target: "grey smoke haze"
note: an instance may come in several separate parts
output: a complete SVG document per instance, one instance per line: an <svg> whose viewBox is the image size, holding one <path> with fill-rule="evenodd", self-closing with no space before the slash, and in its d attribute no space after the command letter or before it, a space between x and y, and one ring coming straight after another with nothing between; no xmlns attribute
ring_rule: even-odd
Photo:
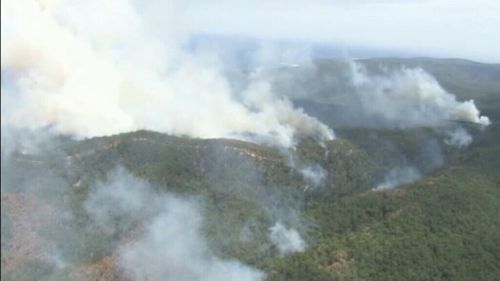
<svg viewBox="0 0 500 281"><path fill-rule="evenodd" d="M156 207L157 203L155 198L152 196L153 192L146 182L130 174L123 167L119 167L108 174L108 179L104 182L99 182L92 187L89 195L84 204L84 208L93 220L96 225L107 232L113 234L125 231L131 226L133 218L142 212L148 201L151 206L153 211Z"/></svg>
<svg viewBox="0 0 500 281"><path fill-rule="evenodd" d="M415 167L408 166L404 167L396 167L391 170L384 178L383 182L378 185L372 190L380 190L391 189L396 187L400 185L411 183L419 179L422 175L420 173Z"/></svg>
<svg viewBox="0 0 500 281"><path fill-rule="evenodd" d="M286 164L293 169L299 173L306 184L305 188L306 190L310 187L316 188L324 184L328 176L328 172L320 164L314 163L303 163L300 158L296 154L294 148L283 148L279 150L281 154L282 154ZM319 145L324 147L324 143L319 142Z"/></svg>
<svg viewBox="0 0 500 281"><path fill-rule="evenodd" d="M241 247L252 247L255 252L255 246L261 254L269 254L270 246L275 245L281 255L299 251L306 246L303 240L303 235L306 235L311 222L302 213L303 208L304 194L302 190L294 186L280 186L266 185L264 181L264 171L259 162L228 147L214 146L210 153L204 156L210 161L210 168L207 172L207 176L217 178L220 183L214 187L218 194L225 196L226 200L240 202L240 209L251 208L255 214L250 217L243 214L237 217L237 221L231 226L215 222L214 230L224 233L239 231L238 241L233 241L228 238L214 243L218 247L231 247L231 243L235 243ZM276 223L280 221L279 226L267 229L262 226ZM230 217L225 210L219 216ZM259 245L255 244L256 239L260 239ZM281 228L282 224L290 228Z"/></svg>
<svg viewBox="0 0 500 281"><path fill-rule="evenodd" d="M183 276L194 276L195 280L207 280L206 274L200 275L197 271L209 272L215 281L233 273L235 280L262 280L263 273L233 260L219 259L216 254L208 249L207 241L196 242L192 239L187 242L197 245L204 245L202 250L194 253L191 260L174 260L175 264L154 265L153 261L170 260L170 256L186 257L189 253L169 253L156 244L166 240L150 241L154 236L153 231L165 233L156 226L165 226L164 220L168 220L168 224L177 219L166 206L167 202L196 208L190 214L197 213L199 230L204 222L200 201L193 199L183 199L179 197L154 191L147 182L130 174L126 169L118 168L109 172L106 179L95 182L89 178L62 179L50 171L49 167L42 165L38 171L37 164L29 163L20 170L18 165L10 166L8 171L2 170L2 191L6 186L3 182L13 176L15 168L18 175L15 179L24 182L23 187L15 186L7 188L9 192L23 191L32 192L41 198L47 198L49 204L56 206L56 213L66 218L61 218L66 227L55 236L46 238L45 261L54 266L54 275L73 267L96 256L110 255L109 251L122 244L123 235L143 224L144 228L139 236L134 237L136 248L120 247L120 253L127 253L127 259L123 258L123 268L131 268L126 262L136 263L145 260L149 263L143 267L149 271L155 268L165 270L154 274L163 277L168 267L175 267L170 272L177 270ZM278 220L293 228L297 235L307 227L301 215L302 194L298 188L283 186L264 186L261 166L251 157L220 143L214 142L214 150L207 153L206 177L216 177L223 185L213 187L215 191L225 197L224 204L234 198L247 203L255 207L256 218L248 217L242 223L247 229L231 223L228 229L232 231L241 231L249 240L263 239L262 252L267 252L272 243L266 236L266 225ZM143 247L150 247L151 253L160 255L143 257L144 252L139 249ZM210 241L210 249L217 249L218 245L217 241ZM262 229L262 236L255 237L256 226ZM141 280L143 272L129 272ZM195 246L186 245L181 251L191 251ZM204 233L198 232L189 236L203 238ZM178 218L179 223L185 223L188 215ZM218 229L213 224L218 221L209 221L210 228ZM79 169L78 164L72 164L68 169ZM8 161L18 161L19 156L15 156ZM85 214L73 213L80 208ZM72 199L77 189L80 196ZM178 264L187 263L180 270ZM156 254L152 249L161 251ZM42 151L32 150L37 153Z"/></svg>
<svg viewBox="0 0 500 281"><path fill-rule="evenodd" d="M277 248L281 255L286 255L291 253L300 252L304 251L306 247L306 243L295 229L286 227L280 222L276 222L276 224L269 228L269 233L268 235L270 240Z"/></svg>
<svg viewBox="0 0 500 281"><path fill-rule="evenodd" d="M14 153L29 154L35 155L52 148L56 142L54 135L44 128L36 130L24 129L20 129L8 126L1 126L1 149L2 157L6 157L5 164L10 162L6 160Z"/></svg>
<svg viewBox="0 0 500 281"><path fill-rule="evenodd" d="M67 197L71 183L48 170L32 164L22 165L14 164L2 169L2 192L6 191L10 193L25 192L28 199L33 195L34 201L27 200L26 204L36 202L41 205L37 207L33 206L33 210L23 215L21 219L23 224L43 238L44 244L39 255L42 262L52 266L52 271L46 274L57 276L83 262L107 255L117 246L119 266L134 280L239 280L250 281L263 280L265 275L260 271L234 260L218 258L209 248L201 229L204 222L202 203L198 198L182 197L153 189L147 182L130 174L126 169L119 167L109 172L106 178L91 185L86 196L73 201ZM89 183L83 178L74 183L71 189L76 189ZM135 230L132 243L127 241L129 233ZM47 220L47 214L54 223L39 223ZM74 208L80 205L84 214ZM40 210L50 210L48 214ZM2 255L5 249L2 242ZM9 161L18 161L12 157Z"/></svg>
<svg viewBox="0 0 500 281"><path fill-rule="evenodd" d="M458 127L454 129L449 129L445 131L446 135L445 143L449 145L454 146L461 148L467 147L468 146L472 143L473 139L472 135L465 129L461 127Z"/></svg>
<svg viewBox="0 0 500 281"><path fill-rule="evenodd" d="M199 202L193 198L183 198L167 193L157 193L145 182L131 175L123 169L119 168L111 173L106 182L97 184L88 198L85 204L86 209L98 226L110 233L112 227L116 231L122 231L130 227L131 219L142 213L143 230L133 242L121 245L119 249L120 255L120 266L137 281L150 280L237 280L250 281L263 280L265 274L235 260L227 260L221 259L212 254L201 231L203 220L202 210Z"/></svg>
<svg viewBox="0 0 500 281"><path fill-rule="evenodd" d="M265 277L262 272L251 268L235 260L222 260L211 254L203 237L200 233L201 220L200 211L196 205L189 201L167 196L163 200L164 209L158 214L146 228L144 234L131 244L121 248L121 264L126 270L131 272L135 280L220 280L237 280L250 281L261 280Z"/></svg>
<svg viewBox="0 0 500 281"><path fill-rule="evenodd" d="M265 171L258 159L254 159L244 154L240 154L238 150L234 150L229 147L213 146L209 153L205 156L208 162L206 173L206 177L212 177L220 183L213 187L218 193L226 195L228 198L243 199L246 204L250 204L257 210L262 211L266 221L281 221L302 231L307 228L307 222L302 214L304 194L298 187L292 186L278 186L266 185L264 178Z"/></svg>
<svg viewBox="0 0 500 281"><path fill-rule="evenodd" d="M144 234L137 240L121 249L121 263L124 268L132 273L136 281L147 280L237 280L250 281L263 280L264 273L246 266L235 260L223 260L216 257L211 254L200 232L201 220L200 211L192 202L172 197L166 197L164 203L165 208L152 221L146 228Z"/></svg>
<svg viewBox="0 0 500 281"><path fill-rule="evenodd" d="M423 133L419 138L418 149L413 153L408 153L408 151L401 151L392 142L387 142L385 147L382 149L386 152L382 155L385 165L390 168L384 175L382 180L380 180L372 190L378 190L391 189L403 185L415 182L424 176L432 173L444 165L446 160L439 141L438 141L430 135Z"/></svg>
<svg viewBox="0 0 500 281"><path fill-rule="evenodd" d="M2 256L10 258L17 253L28 250L32 253L34 259L45 263L53 267L53 274L65 269L75 261L74 256L68 255L66 251L61 248L62 244L72 248L72 253L81 253L80 244L75 241L85 243L83 237L86 233L83 228L76 229L75 215L66 204L65 200L68 190L68 180L56 172L51 170L36 158L32 159L28 158L24 159L13 155L4 155L3 149L8 149L2 145L2 181L1 185L2 197L2 219L5 214L3 205L20 204L23 211L17 213L15 219L11 217L15 229L8 243L2 243ZM25 151L31 153L31 157L36 157L41 150L35 145L33 150ZM32 240L42 239L46 243L33 247ZM25 138L24 132L16 132L17 136L23 138L22 142L29 142L29 138ZM59 225L65 225L65 231L60 230ZM17 143L15 149L22 148ZM33 140L34 144L38 144L38 140ZM10 199L3 202L5 196ZM2 240L6 237L2 231ZM43 140L48 141L41 133ZM9 210L8 216L12 216ZM26 234L30 239L26 239ZM14 252L11 247L15 247ZM2 271L4 265L2 262Z"/></svg>
<svg viewBox="0 0 500 281"><path fill-rule="evenodd" d="M316 165L306 165L299 169L299 171L303 177L305 181L311 185L313 187L317 187L321 185L325 182L327 175L327 171L319 165L315 164Z"/></svg>
<svg viewBox="0 0 500 281"><path fill-rule="evenodd" d="M415 160L418 164L419 170L424 174L430 173L440 167L444 164L445 160L440 144L435 139L431 138L426 138L421 147Z"/></svg>

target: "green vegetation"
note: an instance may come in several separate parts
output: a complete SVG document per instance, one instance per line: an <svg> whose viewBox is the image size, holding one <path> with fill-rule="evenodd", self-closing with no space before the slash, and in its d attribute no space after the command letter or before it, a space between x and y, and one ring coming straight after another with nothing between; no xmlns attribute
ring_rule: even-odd
<svg viewBox="0 0 500 281"><path fill-rule="evenodd" d="M495 121L500 118L499 87L493 92L496 81L484 82L483 74L478 74L477 82L460 83L462 75L474 75L476 64L459 61L441 63L418 59L405 61L411 65L421 65L436 75L442 84L460 94L477 88L479 104L494 122L485 131L468 124L461 124L474 134L475 140L470 147L462 149L446 146L438 132L429 128L404 129L340 128L336 130L339 139L320 145L312 139L303 139L290 155L271 147L224 139L204 140L177 137L146 131L142 131L80 141L66 140L37 158L43 165L21 160L34 160L28 156L18 156L10 167L32 171L32 176L49 172L64 179L69 186L58 186L57 200L74 216L69 227L57 228L40 234L62 244L56 245L73 264L91 264L116 250L116 237L91 226L83 205L93 184L106 178L107 173L120 164L135 175L146 180L156 189L202 198L204 221L203 231L215 253L222 258L235 258L265 271L270 281L293 280L367 280L371 281L410 280L500 280L500 124ZM281 257L267 240L268 229L279 217L269 210L269 205L276 209L285 223L298 229L307 241L308 247L304 252ZM413 164L425 174L422 179L395 189L380 191L371 190L391 168L408 162ZM2 272L2 280L64 280L71 268L52 276L53 268L39 261L29 260L12 272ZM288 164L290 156L299 165L319 165L329 172L325 182L316 188L308 188L299 171ZM429 168L431 161L421 152L429 146L429 141L440 146L444 164ZM2 209L2 250L9 239L12 220ZM2 185L21 186L25 175L9 174L2 169ZM140 222L142 214L137 214L136 220ZM499 66L491 66L493 73Z"/></svg>

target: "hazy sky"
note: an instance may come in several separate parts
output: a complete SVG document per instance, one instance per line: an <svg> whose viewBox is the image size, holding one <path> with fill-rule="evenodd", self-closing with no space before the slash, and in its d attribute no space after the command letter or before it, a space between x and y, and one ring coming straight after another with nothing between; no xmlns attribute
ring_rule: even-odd
<svg viewBox="0 0 500 281"><path fill-rule="evenodd" d="M351 1L343 0L274 0L237 1L233 0L201 1L183 1L177 8L186 27L199 32L222 35L239 35L270 39L283 39L304 40L329 43L333 45L356 46L402 50L417 54L442 57L458 57L487 62L500 62L500 1L494 0L358 0Z"/></svg>

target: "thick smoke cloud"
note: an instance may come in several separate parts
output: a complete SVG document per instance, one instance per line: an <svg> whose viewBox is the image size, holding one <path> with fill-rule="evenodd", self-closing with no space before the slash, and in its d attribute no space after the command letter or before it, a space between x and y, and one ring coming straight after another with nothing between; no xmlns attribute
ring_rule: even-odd
<svg viewBox="0 0 500 281"><path fill-rule="evenodd" d="M249 58L251 66L257 70L250 74L228 74L224 55L202 46L191 52L183 47L195 30L191 30L183 17L183 4L177 1L138 3L121 0L114 0L104 5L98 1L51 1L21 0L2 2L2 49L2 125L29 128L47 128L52 132L72 134L81 137L107 135L140 129L145 129L203 138L228 137L293 146L296 137L307 136L323 141L335 138L332 130L311 116L317 116L315 111L296 109L288 98L315 98L318 83L303 83L305 78L321 76L304 50L294 51L273 50L265 46ZM349 62L343 71L322 81L334 89L322 89L321 97L338 102L349 109L348 114L336 119L348 119L347 123L404 127L438 125L455 120L487 125L491 122L486 116L482 116L472 100L459 102L453 94L446 92L433 77L421 69L387 70L377 74L369 73L361 62ZM298 61L301 69L296 75L285 76L285 92L277 91L272 74L265 67L295 66ZM321 119L330 125L330 120Z"/></svg>
<svg viewBox="0 0 500 281"><path fill-rule="evenodd" d="M140 129L147 129L176 134L206 138L248 135L264 136L281 145L290 146L296 136L314 136L320 139L333 139L333 133L329 128L297 109L285 98L280 97L271 92L267 81L251 80L237 90L223 74L223 67L217 57L209 52L190 53L182 49L182 40L190 36L190 30L183 24L181 4L174 1L158 6L161 2L135 3L126 0L100 1L49 1L21 0L17 1L2 1L2 95L9 104L2 107L2 125L30 128L50 127L53 132L71 134L81 137L107 135ZM160 10L172 17L158 15Z"/></svg>

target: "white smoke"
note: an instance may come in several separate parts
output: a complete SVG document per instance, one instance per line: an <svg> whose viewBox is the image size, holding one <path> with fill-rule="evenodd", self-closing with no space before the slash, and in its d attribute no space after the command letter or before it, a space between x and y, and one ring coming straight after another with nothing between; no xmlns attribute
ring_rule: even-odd
<svg viewBox="0 0 500 281"><path fill-rule="evenodd" d="M155 280L205 280L210 281L221 280L256 281L264 279L264 274L258 270L254 269L235 260L220 259L211 252L201 232L203 219L198 200L181 198L171 194L155 192L147 183L131 175L123 169L119 168L110 174L108 180L94 187L85 204L86 210L99 227L112 233L129 229L133 219L141 218L142 232L130 242L122 243L119 247L119 263L125 272L136 281Z"/></svg>
<svg viewBox="0 0 500 281"><path fill-rule="evenodd" d="M297 252L302 252L305 250L306 246L305 242L300 235L297 230L291 228L287 228L278 221L274 226L270 227L268 236L270 241L276 246L281 255L284 255Z"/></svg>
<svg viewBox="0 0 500 281"><path fill-rule="evenodd" d="M314 163L303 163L295 153L295 148L290 149L279 149L280 153L282 154L286 165L295 170L299 173L306 184L305 188L306 190L310 187L316 188L324 184L328 176L328 172L320 164ZM322 142L318 143L324 148ZM327 150L324 151L327 153Z"/></svg>
<svg viewBox="0 0 500 281"><path fill-rule="evenodd" d="M96 225L107 232L112 234L124 231L131 226L133 216L141 212L147 202L150 202L153 207L157 203L148 195L149 189L148 184L144 181L135 177L121 167L116 169L108 175L108 180L104 182L100 182L93 186L91 192L84 204L85 210L91 217Z"/></svg>
<svg viewBox="0 0 500 281"><path fill-rule="evenodd" d="M351 81L354 87L358 101L365 114L381 118L383 122L403 127L412 126L433 126L443 124L449 121L464 121L476 123L485 126L490 125L489 117L482 116L472 100L461 102L457 101L455 96L445 91L436 80L436 79L420 68L411 69L403 68L399 71L384 71L381 75L369 74L361 63L351 62Z"/></svg>
<svg viewBox="0 0 500 281"><path fill-rule="evenodd" d="M307 165L300 169L299 171L306 182L312 185L312 187L317 187L324 183L326 179L327 175L327 171L319 165L315 164L317 165Z"/></svg>
<svg viewBox="0 0 500 281"><path fill-rule="evenodd" d="M30 154L34 155L39 154L42 150L50 148L54 146L54 140L52 135L46 130L25 130L2 126L1 129L1 152L3 157L7 157L16 152L23 154ZM5 164L9 164L6 161Z"/></svg>
<svg viewBox="0 0 500 281"><path fill-rule="evenodd" d="M461 127L452 130L448 130L446 131L447 137L444 141L447 145L454 146L461 148L469 146L472 142L474 138L470 135L468 131Z"/></svg>
<svg viewBox="0 0 500 281"><path fill-rule="evenodd" d="M372 190L380 190L391 189L401 185L411 183L422 177L420 173L415 167L407 166L402 167L397 167L392 169L389 173L385 175L383 182Z"/></svg>
<svg viewBox="0 0 500 281"><path fill-rule="evenodd" d="M164 199L164 208L160 214L154 218L145 230L145 234L132 244L124 246L121 250L121 263L124 269L132 273L135 281L158 280L203 280L210 281L225 280L252 281L263 280L264 274L257 270L253 269L234 260L222 260L211 254L204 239L199 232L202 220L197 206L191 202L167 195Z"/></svg>
<svg viewBox="0 0 500 281"><path fill-rule="evenodd" d="M27 128L37 128L49 126L54 132L72 134L82 137L100 136L141 129L147 129L176 134L206 138L236 136L248 133L271 138L277 143L286 146L292 145L295 137L303 135L314 136L320 139L333 139L333 133L329 128L292 106L290 102L273 94L265 81L250 81L245 89L237 92L222 72L223 67L217 57L201 52L195 54L184 51L181 47L184 38L189 37L190 31L182 21L182 2L171 1L159 6L160 1L150 1L146 4L124 0L100 1L70 1L2 0L2 73L8 73L9 88L2 78L2 96L9 105L2 108L2 124Z"/></svg>

